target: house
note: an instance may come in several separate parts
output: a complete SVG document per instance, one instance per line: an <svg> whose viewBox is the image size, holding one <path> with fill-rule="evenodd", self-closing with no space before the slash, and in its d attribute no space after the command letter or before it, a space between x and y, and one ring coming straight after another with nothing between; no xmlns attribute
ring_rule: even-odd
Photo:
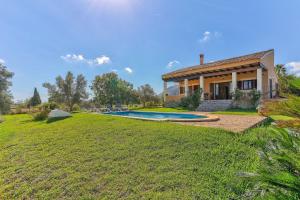
<svg viewBox="0 0 300 200"><path fill-rule="evenodd" d="M184 68L162 75L162 78L164 82L164 98L165 102L178 101L183 97L190 95L199 88L203 90L201 98L205 102L213 102L215 105L217 101L221 104L225 102L229 105L232 101L232 95L235 90L238 89L246 92L255 89L260 92L262 99L274 98L277 94L278 82L274 67L274 49L264 51L242 56L231 58L213 62L205 63L203 54L200 55L200 64L193 66ZM178 95L173 95L175 96L168 95L168 82L175 82L178 86Z"/></svg>

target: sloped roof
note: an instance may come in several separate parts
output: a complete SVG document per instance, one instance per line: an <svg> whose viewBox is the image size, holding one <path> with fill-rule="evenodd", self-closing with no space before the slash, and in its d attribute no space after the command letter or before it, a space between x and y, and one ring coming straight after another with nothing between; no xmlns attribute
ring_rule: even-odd
<svg viewBox="0 0 300 200"><path fill-rule="evenodd" d="M263 51L250 54L241 56L217 61L203 64L201 65L197 65L177 70L174 71L163 75L163 79L166 77L174 75L180 73L182 73L199 69L207 68L229 64L237 63L245 61L255 60L263 58L265 55L269 53L275 51L272 49L264 51Z"/></svg>

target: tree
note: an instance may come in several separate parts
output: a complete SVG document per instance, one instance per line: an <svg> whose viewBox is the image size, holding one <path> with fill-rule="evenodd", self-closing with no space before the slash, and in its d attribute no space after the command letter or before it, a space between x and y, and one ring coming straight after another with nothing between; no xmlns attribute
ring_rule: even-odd
<svg viewBox="0 0 300 200"><path fill-rule="evenodd" d="M44 87L48 89L49 102L54 102L60 104L65 104L70 112L71 110L72 112L74 104L80 104L81 101L88 98L88 94L86 90L87 84L87 82L82 74L78 75L76 78L76 80L71 72L68 72L64 80L61 76L56 77L56 84L44 83L43 86Z"/></svg>
<svg viewBox="0 0 300 200"><path fill-rule="evenodd" d="M275 71L277 75L279 83L279 91L281 96L286 96L289 94L300 95L300 88L297 83L300 82L299 79L299 78L292 74L288 74L285 66L281 64L277 64L275 67Z"/></svg>
<svg viewBox="0 0 300 200"><path fill-rule="evenodd" d="M147 84L140 86L138 89L138 95L140 100L143 105L144 108L146 105L146 103L153 102L153 103L157 103L159 102L159 98L155 93L153 89L149 84Z"/></svg>
<svg viewBox="0 0 300 200"><path fill-rule="evenodd" d="M29 104L31 106L36 106L41 104L41 99L39 94L36 87L35 89L34 87L34 93L32 98L30 99Z"/></svg>
<svg viewBox="0 0 300 200"><path fill-rule="evenodd" d="M0 114L2 113L4 114L9 112L10 110L10 106L12 102L12 96L10 90L9 92L9 88L12 84L10 80L13 76L14 75L13 73L8 71L6 66L4 66L1 62L0 65Z"/></svg>
<svg viewBox="0 0 300 200"><path fill-rule="evenodd" d="M134 101L134 94L133 85L130 83L126 81L119 78L117 74L112 72L113 73L108 73L101 75L96 76L94 80L93 81L91 88L93 90L94 94L94 102L98 105L108 105L111 107L115 104L128 104Z"/></svg>

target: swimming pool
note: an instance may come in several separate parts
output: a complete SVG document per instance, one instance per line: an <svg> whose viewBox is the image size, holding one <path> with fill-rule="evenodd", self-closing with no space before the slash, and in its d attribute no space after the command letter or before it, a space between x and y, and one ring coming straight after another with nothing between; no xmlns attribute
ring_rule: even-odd
<svg viewBox="0 0 300 200"><path fill-rule="evenodd" d="M212 119L216 117L214 117L203 115L191 113L177 113L157 112L148 112L130 111L124 111L120 112L108 112L103 114L106 114L118 116L130 118L147 120L160 121L212 121Z"/></svg>

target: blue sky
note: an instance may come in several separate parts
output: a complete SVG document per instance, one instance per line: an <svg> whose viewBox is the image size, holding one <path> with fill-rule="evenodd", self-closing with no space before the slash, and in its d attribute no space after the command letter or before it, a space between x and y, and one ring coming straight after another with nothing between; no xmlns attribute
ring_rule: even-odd
<svg viewBox="0 0 300 200"><path fill-rule="evenodd" d="M42 87L42 82L54 82L56 75L65 75L69 70L76 74L81 73L85 75L90 84L95 76L107 72L115 71L123 78L133 83L135 87L147 83L151 84L157 92L161 92L162 88L161 74L186 66L194 65L199 63L199 54L204 53L206 62L250 53L275 48L276 63L287 63L291 72L300 74L300 41L299 37L300 29L300 0L283 1L275 0L253 0L249 1L231 0L120 0L25 0L0 0L1 9L0 26L0 62L4 62L7 67L15 73L12 90L15 100L27 99L32 95L34 86L38 88L45 101L48 92Z"/></svg>

